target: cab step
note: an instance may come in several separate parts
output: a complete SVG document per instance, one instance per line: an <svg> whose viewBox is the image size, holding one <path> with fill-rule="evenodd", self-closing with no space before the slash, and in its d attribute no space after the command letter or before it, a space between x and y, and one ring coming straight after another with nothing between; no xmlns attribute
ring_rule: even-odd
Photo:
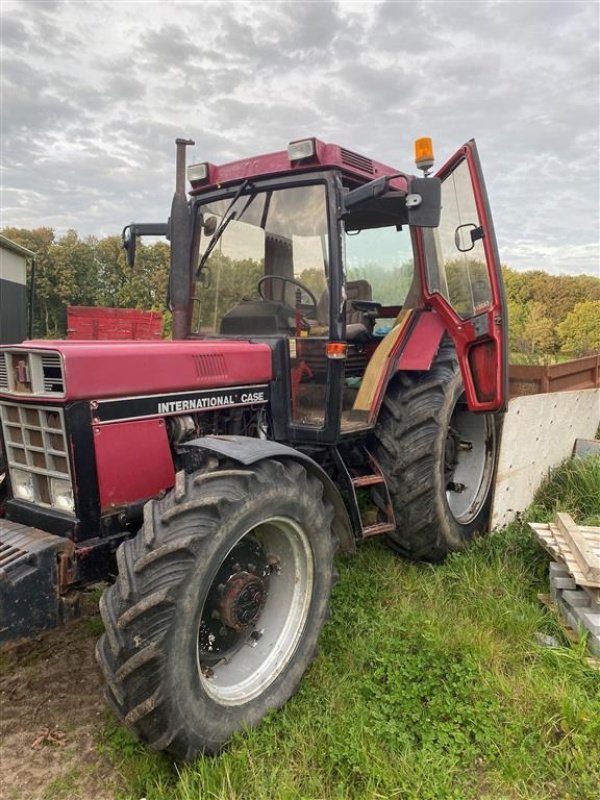
<svg viewBox="0 0 600 800"><path fill-rule="evenodd" d="M382 475L372 474L368 475L365 475L353 477L351 479L353 485L357 488L380 484L385 484L385 480Z"/></svg>
<svg viewBox="0 0 600 800"><path fill-rule="evenodd" d="M362 533L365 538L372 537L395 531L396 527L395 523L382 522L363 527Z"/></svg>
<svg viewBox="0 0 600 800"><path fill-rule="evenodd" d="M356 535L359 540L393 532L396 528L394 514L386 480L377 461L366 445L362 444L349 449L335 448L336 460L342 480L346 485L350 507L349 509ZM359 490L367 490L368 493Z"/></svg>

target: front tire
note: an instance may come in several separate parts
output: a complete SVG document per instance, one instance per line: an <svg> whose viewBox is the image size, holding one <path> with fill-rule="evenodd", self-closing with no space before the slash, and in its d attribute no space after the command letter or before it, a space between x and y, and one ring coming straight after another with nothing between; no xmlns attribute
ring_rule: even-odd
<svg viewBox="0 0 600 800"><path fill-rule="evenodd" d="M474 414L467 406L460 372L453 345L445 339L430 370L426 373L402 373L390 382L374 434L377 456L387 480L396 520L396 531L388 537L391 546L401 554L414 559L439 562L451 552L462 550L473 537L487 530L493 496L493 484L498 448L499 421L494 414Z"/></svg>
<svg viewBox="0 0 600 800"><path fill-rule="evenodd" d="M322 498L322 484L297 463L266 460L250 468L237 468L188 475L179 472L175 489L162 500L146 504L144 526L136 538L121 545L118 552L119 576L101 599L101 611L106 630L98 645L97 655L106 679L106 697L120 718L148 745L188 761L202 752L215 753L242 727L256 725L269 710L281 707L296 690L303 673L315 655L319 633L326 618L333 573L332 509Z"/></svg>

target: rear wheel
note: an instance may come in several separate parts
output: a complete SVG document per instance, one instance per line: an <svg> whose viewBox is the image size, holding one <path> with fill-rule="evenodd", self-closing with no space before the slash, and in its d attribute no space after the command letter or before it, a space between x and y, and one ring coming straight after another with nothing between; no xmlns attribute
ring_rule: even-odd
<svg viewBox="0 0 600 800"><path fill-rule="evenodd" d="M333 512L322 498L322 485L295 462L263 461L251 469L232 469L177 476L177 484L170 496L146 505L144 527L134 540L124 543L118 551L119 573L116 583L105 592L100 605L106 630L96 652L107 682L106 695L118 715L141 739L155 749L168 751L179 758L190 759L202 752L217 752L237 729L257 724L270 709L278 708L294 693L305 670L315 654L319 633L326 617L332 580L333 541L330 531Z"/></svg>
<svg viewBox="0 0 600 800"><path fill-rule="evenodd" d="M491 507L498 438L498 423L494 414L475 414L467 408L461 376L453 346L445 340L431 369L426 373L402 373L389 385L375 433L377 455L387 479L396 519L396 532L389 537L390 544L403 555L423 560L440 561L450 552L462 549L473 536L487 529Z"/></svg>

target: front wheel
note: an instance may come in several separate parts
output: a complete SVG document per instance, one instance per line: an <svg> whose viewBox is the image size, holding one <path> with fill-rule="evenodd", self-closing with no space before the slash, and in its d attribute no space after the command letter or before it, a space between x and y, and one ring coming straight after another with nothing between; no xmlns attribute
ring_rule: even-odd
<svg viewBox="0 0 600 800"><path fill-rule="evenodd" d="M468 409L454 347L445 340L429 372L400 374L389 386L375 432L376 453L387 479L396 519L396 531L388 538L392 547L404 555L421 560L440 561L450 552L460 550L476 535L487 530L493 495L493 484L498 448L499 419L494 414L475 414Z"/></svg>
<svg viewBox="0 0 600 800"><path fill-rule="evenodd" d="M148 745L187 760L202 752L216 753L240 727L256 725L269 710L280 707L294 693L307 666L315 655L318 636L326 617L333 572L332 510L322 497L322 485L297 463L267 460L249 469L231 469L178 475L176 488L164 500L151 502L146 506L144 527L134 540L124 543L118 551L119 573L116 583L105 592L100 605L106 631L96 651L107 682L106 695L119 717Z"/></svg>

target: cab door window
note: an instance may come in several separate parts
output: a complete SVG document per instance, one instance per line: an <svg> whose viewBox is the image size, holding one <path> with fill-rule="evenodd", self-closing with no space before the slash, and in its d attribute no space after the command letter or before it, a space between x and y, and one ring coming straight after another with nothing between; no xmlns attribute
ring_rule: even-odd
<svg viewBox="0 0 600 800"><path fill-rule="evenodd" d="M460 317L466 320L492 306L492 291L483 241L483 230L479 218L467 160L465 158L442 183L442 216L439 228L425 231L426 261L429 289L442 294Z"/></svg>

